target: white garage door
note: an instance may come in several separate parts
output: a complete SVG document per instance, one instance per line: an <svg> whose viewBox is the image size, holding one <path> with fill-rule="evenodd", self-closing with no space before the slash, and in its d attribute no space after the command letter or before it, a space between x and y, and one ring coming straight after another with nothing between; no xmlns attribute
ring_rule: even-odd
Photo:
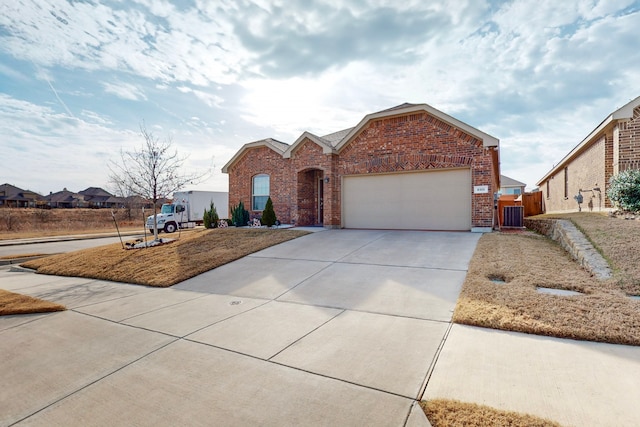
<svg viewBox="0 0 640 427"><path fill-rule="evenodd" d="M471 230L471 173L469 169L454 169L437 171L370 175L348 176L344 177L342 202L343 212L343 227L348 228L401 229L441 230Z"/></svg>

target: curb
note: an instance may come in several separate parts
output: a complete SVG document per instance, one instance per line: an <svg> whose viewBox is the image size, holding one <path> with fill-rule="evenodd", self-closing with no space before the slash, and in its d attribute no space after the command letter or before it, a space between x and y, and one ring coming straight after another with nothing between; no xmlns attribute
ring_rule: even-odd
<svg viewBox="0 0 640 427"><path fill-rule="evenodd" d="M103 238L118 237L118 233L113 233L97 234L77 235L57 236L9 240L0 240L0 247L46 243L61 242L81 240L86 240ZM124 232L120 234L122 237L126 237L142 235L145 231L138 231L136 232Z"/></svg>
<svg viewBox="0 0 640 427"><path fill-rule="evenodd" d="M0 266L15 265L21 264L21 263L32 260L46 257L52 255L56 255L54 254L41 254L43 255L28 256L16 258L6 259L0 259Z"/></svg>

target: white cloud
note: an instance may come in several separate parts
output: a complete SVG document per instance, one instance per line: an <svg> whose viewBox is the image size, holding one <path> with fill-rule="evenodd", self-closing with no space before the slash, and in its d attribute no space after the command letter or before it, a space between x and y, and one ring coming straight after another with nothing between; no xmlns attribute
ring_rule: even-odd
<svg viewBox="0 0 640 427"><path fill-rule="evenodd" d="M136 101L139 100L147 100L147 98L143 91L137 86L132 84L119 82L115 83L103 82L102 85L105 91L105 92L113 94L123 99Z"/></svg>
<svg viewBox="0 0 640 427"><path fill-rule="evenodd" d="M236 80L242 60L242 51L234 39L232 33L226 32L219 15L208 16L195 9L177 12L166 2L145 2L151 9L152 15L145 15L146 9L122 8L127 5L113 3L111 7L105 4L96 5L82 2L68 3L62 0L53 0L49 6L38 5L26 0L17 0L13 2L3 2L0 8L0 24L8 30L8 34L3 36L1 49L17 58L30 61L42 66L59 66L89 70L108 70L125 71L138 76L167 82L184 81L205 86L212 82L229 83ZM154 16L161 16L164 22L154 20Z"/></svg>
<svg viewBox="0 0 640 427"><path fill-rule="evenodd" d="M0 2L0 58L10 58L1 64L0 128L12 143L2 141L14 164L28 152L34 165L60 164L59 176L103 176L95 159L105 157L123 145L139 142L137 124L145 118L156 131L172 135L179 150L193 153L191 161L200 164L213 156L221 167L244 142L269 136L292 143L305 129L321 135L356 125L366 114L406 102L424 102L501 139L502 168L506 174L531 185L593 129L609 113L640 93L640 57L637 52L637 30L640 26L640 5L637 0L510 1L498 2L452 0L433 3L419 0L303 1L196 0L192 3L155 0L84 2L19 0ZM227 176L221 176L212 185L219 185Z"/></svg>

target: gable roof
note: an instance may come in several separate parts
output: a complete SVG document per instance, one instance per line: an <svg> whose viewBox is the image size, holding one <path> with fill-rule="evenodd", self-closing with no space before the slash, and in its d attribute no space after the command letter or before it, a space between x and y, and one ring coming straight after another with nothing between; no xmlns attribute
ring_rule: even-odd
<svg viewBox="0 0 640 427"><path fill-rule="evenodd" d="M539 186L551 176L556 174L561 169L572 160L600 139L605 132L614 127L619 121L626 121L632 118L634 109L640 106L640 96L616 110L608 116L577 145L535 184Z"/></svg>
<svg viewBox="0 0 640 427"><path fill-rule="evenodd" d="M23 192L23 190L10 184L6 183L1 185L0 186L0 194L2 194L0 197L7 198L15 196Z"/></svg>
<svg viewBox="0 0 640 427"><path fill-rule="evenodd" d="M112 196L112 194L101 188L97 187L90 187L86 189L78 192L78 194L80 194L84 196L103 197L108 197Z"/></svg>
<svg viewBox="0 0 640 427"><path fill-rule="evenodd" d="M228 169L239 159L241 158L246 151L253 148L262 147L267 147L280 154L283 155L288 148L289 148L289 144L270 138L264 139L244 144L236 154L223 166L222 171L224 173L228 173Z"/></svg>
<svg viewBox="0 0 640 427"><path fill-rule="evenodd" d="M501 187L524 187L527 185L526 184L511 178L504 175L500 175L500 181Z"/></svg>
<svg viewBox="0 0 640 427"><path fill-rule="evenodd" d="M0 185L0 200L23 201L38 200L42 200L43 196L33 191L29 190L24 190L22 189L7 183Z"/></svg>
<svg viewBox="0 0 640 427"><path fill-rule="evenodd" d="M321 147L324 154L336 154L352 140L372 120L403 115L423 111L481 141L484 147L498 147L499 143L498 139L460 121L426 104L418 104L404 103L391 108L367 115L354 127L331 133L324 136L318 136L310 132L306 131L291 145L269 138L245 144L222 168L222 173L228 173L229 169L248 149L266 146L281 154L285 158L289 158L299 145L308 139Z"/></svg>
<svg viewBox="0 0 640 427"><path fill-rule="evenodd" d="M450 125L459 129L483 142L483 147L496 147L500 144L498 139L460 121L426 104L415 104L406 103L365 116L355 127L351 129L334 148L338 151L348 144L370 121L410 113L423 111L430 115L435 117Z"/></svg>
<svg viewBox="0 0 640 427"><path fill-rule="evenodd" d="M320 146L323 150L323 154L330 154L334 151L330 141L326 140L322 137L313 134L307 131L305 131L292 145L288 147L286 151L282 154L284 158L290 158L293 152L306 139L308 139Z"/></svg>
<svg viewBox="0 0 640 427"><path fill-rule="evenodd" d="M54 193L52 193L44 197L44 199L52 203L68 203L76 201L84 200L83 196L77 193L70 191L65 188L61 191Z"/></svg>

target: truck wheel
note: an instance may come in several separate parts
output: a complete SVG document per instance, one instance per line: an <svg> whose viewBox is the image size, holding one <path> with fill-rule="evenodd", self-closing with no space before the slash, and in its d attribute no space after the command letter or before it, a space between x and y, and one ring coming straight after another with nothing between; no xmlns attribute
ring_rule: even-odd
<svg viewBox="0 0 640 427"><path fill-rule="evenodd" d="M167 233L172 233L176 231L176 227L177 228L175 223L170 222L165 225L164 230Z"/></svg>

